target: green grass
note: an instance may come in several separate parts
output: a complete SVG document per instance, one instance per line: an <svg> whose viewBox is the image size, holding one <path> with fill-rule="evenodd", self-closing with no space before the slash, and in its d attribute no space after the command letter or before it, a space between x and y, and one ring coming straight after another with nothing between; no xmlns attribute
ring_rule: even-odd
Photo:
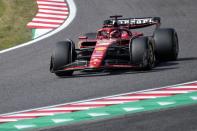
<svg viewBox="0 0 197 131"><path fill-rule="evenodd" d="M5 10L5 6L4 2L0 0L0 18L2 16Z"/></svg>
<svg viewBox="0 0 197 131"><path fill-rule="evenodd" d="M31 40L32 35L31 31L32 30L27 28L27 23L30 22L35 15L37 11L37 9L36 0L0 0L0 50L15 46L17 45L28 41Z"/></svg>

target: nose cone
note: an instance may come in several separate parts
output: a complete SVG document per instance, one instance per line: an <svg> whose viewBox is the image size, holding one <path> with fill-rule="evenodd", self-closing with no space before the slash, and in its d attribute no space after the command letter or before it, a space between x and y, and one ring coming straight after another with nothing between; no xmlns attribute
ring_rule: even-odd
<svg viewBox="0 0 197 131"><path fill-rule="evenodd" d="M90 68L100 68L102 65L102 63L105 57L106 53L106 52L108 48L111 43L111 41L101 40L99 41L97 41L97 43L91 57L89 65Z"/></svg>
<svg viewBox="0 0 197 131"><path fill-rule="evenodd" d="M102 61L102 59L98 58L91 58L89 65L90 68L97 68L101 67Z"/></svg>

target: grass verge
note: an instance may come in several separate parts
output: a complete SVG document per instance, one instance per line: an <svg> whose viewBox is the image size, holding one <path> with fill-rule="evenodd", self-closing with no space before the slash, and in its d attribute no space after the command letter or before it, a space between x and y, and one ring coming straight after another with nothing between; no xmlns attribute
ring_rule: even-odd
<svg viewBox="0 0 197 131"><path fill-rule="evenodd" d="M37 11L37 9L36 0L0 0L0 50L12 47L17 45L28 41L31 40L32 32L31 34L31 29L28 29L26 26L28 22L30 22L35 15Z"/></svg>

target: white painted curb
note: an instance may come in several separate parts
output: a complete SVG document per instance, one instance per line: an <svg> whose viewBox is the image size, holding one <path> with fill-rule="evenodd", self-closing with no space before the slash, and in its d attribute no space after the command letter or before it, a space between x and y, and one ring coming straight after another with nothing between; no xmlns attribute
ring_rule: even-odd
<svg viewBox="0 0 197 131"><path fill-rule="evenodd" d="M76 15L77 10L76 8L76 4L75 6L74 0L67 0L69 6L70 12L69 16L65 22L59 27L53 31L36 39L33 40L26 43L24 43L20 45L10 48L0 51L0 54L14 50L22 47L30 45L42 40L51 36L59 32L67 27L74 19Z"/></svg>

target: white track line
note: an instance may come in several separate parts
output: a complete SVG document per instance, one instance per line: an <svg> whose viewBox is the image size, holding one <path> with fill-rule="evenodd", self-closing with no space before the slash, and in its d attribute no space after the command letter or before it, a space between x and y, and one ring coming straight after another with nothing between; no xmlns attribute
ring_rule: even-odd
<svg viewBox="0 0 197 131"><path fill-rule="evenodd" d="M158 98L158 96L122 96L118 97L108 98L109 99L145 99L154 98Z"/></svg>
<svg viewBox="0 0 197 131"><path fill-rule="evenodd" d="M68 14L68 11L58 11L46 9L39 9L39 12L51 13L64 14Z"/></svg>
<svg viewBox="0 0 197 131"><path fill-rule="evenodd" d="M72 110L86 110L91 108L95 108L93 107L58 107L56 108L52 108L41 110L42 111L47 111L60 110L58 111L65 110L69 110L67 111Z"/></svg>
<svg viewBox="0 0 197 131"><path fill-rule="evenodd" d="M173 87L173 89L180 88L188 88L193 89L197 89L197 87L193 86L180 86L178 87Z"/></svg>
<svg viewBox="0 0 197 131"><path fill-rule="evenodd" d="M38 17L50 17L55 19L56 18L61 18L66 19L67 17L67 15L55 15L47 14L39 13L35 16Z"/></svg>
<svg viewBox="0 0 197 131"><path fill-rule="evenodd" d="M63 20L54 20L50 19L38 18L33 18L32 22L36 21L47 22L45 21L50 22L63 23L65 21Z"/></svg>
<svg viewBox="0 0 197 131"><path fill-rule="evenodd" d="M77 10L76 8L76 4L75 6L74 0L67 0L67 2L69 6L70 12L68 13L70 13L66 21L58 28L53 31L38 38L34 40L30 41L26 43L24 43L20 45L7 49L0 51L0 54L2 54L16 49L26 46L30 45L42 40L47 38L53 35L66 28L74 19L76 15ZM59 0L57 1L63 2L65 1L63 0ZM57 0L49 0L51 1L55 1ZM67 8L66 9L67 11Z"/></svg>
<svg viewBox="0 0 197 131"><path fill-rule="evenodd" d="M64 8L55 7L51 6L39 5L38 4L38 8L47 9L54 9L63 10L64 11L69 9L65 6Z"/></svg>
<svg viewBox="0 0 197 131"><path fill-rule="evenodd" d="M53 5L61 5L66 6L67 4L63 2L61 3L53 2L49 2L45 1L47 2L41 1L37 1L38 4L42 4Z"/></svg>
<svg viewBox="0 0 197 131"><path fill-rule="evenodd" d="M169 93L172 94L179 94L188 93L190 91L173 91L167 90L165 91L156 91L144 92L144 94L150 94L154 93L165 94Z"/></svg>
<svg viewBox="0 0 197 131"><path fill-rule="evenodd" d="M48 24L36 23L32 22L27 25L29 26L45 26L53 28L55 28L61 25L59 24Z"/></svg>

